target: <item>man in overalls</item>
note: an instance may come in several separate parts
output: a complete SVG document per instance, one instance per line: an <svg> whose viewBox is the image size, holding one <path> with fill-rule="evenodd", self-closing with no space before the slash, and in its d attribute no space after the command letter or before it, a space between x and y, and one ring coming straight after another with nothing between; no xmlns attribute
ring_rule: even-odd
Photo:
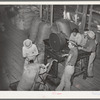
<svg viewBox="0 0 100 100"><path fill-rule="evenodd" d="M95 35L96 36L94 32L92 31L88 31L86 32L87 34L87 40L86 44L82 47L77 48L85 51L90 52L91 52L91 54L89 58L88 69L87 73L88 71L88 77L91 78L93 77L93 64L96 54L96 47L97 43L95 39Z"/></svg>

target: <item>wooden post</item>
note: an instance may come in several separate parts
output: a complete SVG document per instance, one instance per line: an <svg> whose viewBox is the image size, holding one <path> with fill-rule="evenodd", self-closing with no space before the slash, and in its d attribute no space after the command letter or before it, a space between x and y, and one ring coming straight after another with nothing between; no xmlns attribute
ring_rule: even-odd
<svg viewBox="0 0 100 100"><path fill-rule="evenodd" d="M78 14L79 6L78 4L75 12L75 13L77 16L78 18ZM75 20L75 24L77 24L77 17Z"/></svg>
<svg viewBox="0 0 100 100"><path fill-rule="evenodd" d="M88 29L90 29L91 25L92 15L92 11L93 5L91 5L90 8L89 13L90 11L89 16L89 20L88 25Z"/></svg>
<svg viewBox="0 0 100 100"><path fill-rule="evenodd" d="M81 25L80 29L80 33L83 34L86 22L87 12L87 7L89 6L85 5L83 7L83 13Z"/></svg>
<svg viewBox="0 0 100 100"><path fill-rule="evenodd" d="M64 11L66 11L66 5L64 5Z"/></svg>
<svg viewBox="0 0 100 100"><path fill-rule="evenodd" d="M49 19L49 5L47 5L46 8L46 17L47 15L46 20L47 22Z"/></svg>
<svg viewBox="0 0 100 100"><path fill-rule="evenodd" d="M40 5L40 18L42 18L42 5Z"/></svg>
<svg viewBox="0 0 100 100"><path fill-rule="evenodd" d="M63 19L66 19L66 6L64 5L63 17Z"/></svg>
<svg viewBox="0 0 100 100"><path fill-rule="evenodd" d="M77 14L78 14L79 6L78 4L75 12Z"/></svg>
<svg viewBox="0 0 100 100"><path fill-rule="evenodd" d="M51 7L51 22L50 20L51 23L51 27L53 23L53 5L51 5L50 9Z"/></svg>

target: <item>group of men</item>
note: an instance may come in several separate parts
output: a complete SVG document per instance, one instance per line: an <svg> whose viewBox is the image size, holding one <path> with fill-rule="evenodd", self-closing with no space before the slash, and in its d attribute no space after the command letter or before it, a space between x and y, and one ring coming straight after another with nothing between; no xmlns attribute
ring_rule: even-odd
<svg viewBox="0 0 100 100"><path fill-rule="evenodd" d="M95 39L96 37L95 33L94 32L89 30L85 31L84 30L84 34L80 34L78 30L79 29L74 28L70 36L68 45L69 49L70 49L69 54L65 54L66 57L66 55L68 56L66 60L65 61L65 67L60 83L56 89L56 91L63 91L61 90L69 91L71 88L71 81L70 81L72 76L74 72L75 66L77 60L78 54L78 50L80 50L80 49L87 52L91 52L91 54L89 58L88 69L88 78L93 77L93 62L95 58L96 54L96 47L97 43ZM23 43L22 53L23 57L24 59L25 57L24 70L27 70L29 66L28 65L32 63L36 65L34 66L38 68L38 69L34 71L36 72L37 70L38 72L39 67L43 67L43 68L47 67L42 63L39 63L39 56L40 54L38 50L36 45L32 43L33 42L29 39L26 39Z"/></svg>
<svg viewBox="0 0 100 100"><path fill-rule="evenodd" d="M59 85L56 89L56 91L60 91L64 90L67 91L71 90L71 78L74 72L75 66L75 64L77 60L78 54L78 50L82 50L87 52L91 52L90 56L89 57L88 68L87 72L88 76L88 78L92 78L93 76L93 64L96 54L96 49L97 41L95 40L96 36L94 32L89 30L84 31L84 34L80 34L78 30L79 29L74 28L72 32L69 39L69 43L68 46L70 50L68 56L67 60L65 62L65 68L62 76L61 81Z"/></svg>

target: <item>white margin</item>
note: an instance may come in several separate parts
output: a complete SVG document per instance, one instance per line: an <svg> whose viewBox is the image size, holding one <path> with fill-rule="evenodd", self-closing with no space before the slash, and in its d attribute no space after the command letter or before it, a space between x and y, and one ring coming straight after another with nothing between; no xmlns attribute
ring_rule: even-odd
<svg viewBox="0 0 100 100"><path fill-rule="evenodd" d="M83 99L89 99L100 98L100 91L72 91L68 92L56 91L51 91L47 92L41 91L43 92L37 91L1 91L0 94L0 99L42 99L40 98L45 99L61 99L59 98L67 99L65 98L74 99L80 98ZM100 5L100 1L52 1L54 2L50 1L46 1L48 2L44 1L43 2L41 1L26 1L28 2L24 1L16 1L18 2L14 1L4 2L0 1L0 5L30 5L28 4L33 5L31 4L38 5L44 5L42 4L49 5L47 4L52 5L78 5L76 4L84 5L91 4L96 5Z"/></svg>

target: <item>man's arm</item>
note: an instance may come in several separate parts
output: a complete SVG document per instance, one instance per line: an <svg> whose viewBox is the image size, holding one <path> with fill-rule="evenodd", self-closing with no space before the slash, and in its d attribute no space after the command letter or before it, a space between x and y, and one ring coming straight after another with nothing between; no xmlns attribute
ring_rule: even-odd
<svg viewBox="0 0 100 100"><path fill-rule="evenodd" d="M34 45L34 51L37 56L38 54L38 50L35 44Z"/></svg>
<svg viewBox="0 0 100 100"><path fill-rule="evenodd" d="M72 32L69 38L69 40L74 40L73 37L74 37Z"/></svg>
<svg viewBox="0 0 100 100"><path fill-rule="evenodd" d="M68 54L63 54L62 57L64 57L68 56Z"/></svg>
<svg viewBox="0 0 100 100"><path fill-rule="evenodd" d="M92 50L92 48L91 47L83 48L85 47L80 47L77 49L82 50L87 52L91 52Z"/></svg>
<svg viewBox="0 0 100 100"><path fill-rule="evenodd" d="M22 55L25 59L26 58L26 54L24 46L22 49Z"/></svg>
<svg viewBox="0 0 100 100"><path fill-rule="evenodd" d="M67 65L70 60L72 56L72 55L71 53L68 57L65 65Z"/></svg>

